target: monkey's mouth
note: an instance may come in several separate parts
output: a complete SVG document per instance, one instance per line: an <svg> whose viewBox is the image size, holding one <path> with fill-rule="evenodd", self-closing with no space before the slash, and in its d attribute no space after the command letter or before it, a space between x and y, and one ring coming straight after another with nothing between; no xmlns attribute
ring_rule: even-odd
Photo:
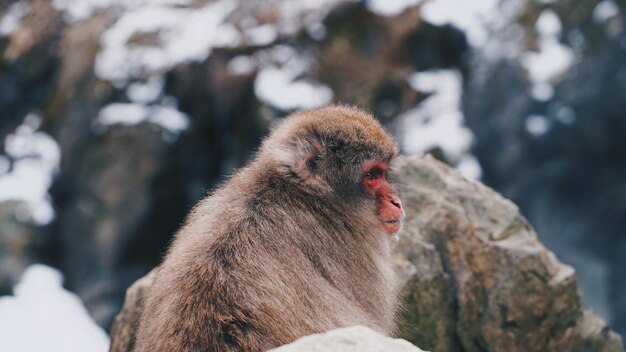
<svg viewBox="0 0 626 352"><path fill-rule="evenodd" d="M383 225L387 233L391 235L398 233L402 226L402 224L403 218L392 218L394 219L385 220Z"/></svg>

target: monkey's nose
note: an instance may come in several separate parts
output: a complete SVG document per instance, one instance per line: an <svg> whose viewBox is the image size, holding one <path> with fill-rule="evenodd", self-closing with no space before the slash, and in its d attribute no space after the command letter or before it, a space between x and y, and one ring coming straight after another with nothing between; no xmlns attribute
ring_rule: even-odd
<svg viewBox="0 0 626 352"><path fill-rule="evenodd" d="M401 202L397 197L396 199L395 197L390 200L391 204L392 204L398 208L402 208Z"/></svg>

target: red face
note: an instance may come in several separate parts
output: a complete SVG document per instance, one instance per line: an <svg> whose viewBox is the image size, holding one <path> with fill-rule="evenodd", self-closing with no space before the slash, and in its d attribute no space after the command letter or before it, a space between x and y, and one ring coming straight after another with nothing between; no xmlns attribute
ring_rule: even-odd
<svg viewBox="0 0 626 352"><path fill-rule="evenodd" d="M400 200L396 192L386 179L386 172L389 166L385 163L374 161L365 163L363 169L362 184L369 193L374 196L376 203L378 216L384 228L388 234L396 234L401 228L404 215L404 211Z"/></svg>

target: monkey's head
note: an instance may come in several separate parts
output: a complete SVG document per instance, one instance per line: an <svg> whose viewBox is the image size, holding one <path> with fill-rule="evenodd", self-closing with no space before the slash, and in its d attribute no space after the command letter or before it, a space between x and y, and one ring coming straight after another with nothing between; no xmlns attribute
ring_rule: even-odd
<svg viewBox="0 0 626 352"><path fill-rule="evenodd" d="M372 116L360 109L344 106L331 106L312 110L295 113L288 117L276 128L264 142L260 152L267 155L277 163L279 170L297 184L302 185L308 190L323 195L324 199L359 206L373 212L377 219L377 223L389 234L395 234L401 229L404 212L401 202L395 190L389 181L389 172L391 163L398 153L398 148L392 138Z"/></svg>

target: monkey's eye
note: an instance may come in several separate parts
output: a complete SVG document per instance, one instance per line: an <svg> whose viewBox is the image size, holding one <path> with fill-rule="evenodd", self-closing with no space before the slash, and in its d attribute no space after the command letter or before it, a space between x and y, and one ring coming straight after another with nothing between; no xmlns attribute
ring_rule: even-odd
<svg viewBox="0 0 626 352"><path fill-rule="evenodd" d="M364 178L371 181L379 179L383 177L384 176L384 172L381 168L375 167L366 172Z"/></svg>

